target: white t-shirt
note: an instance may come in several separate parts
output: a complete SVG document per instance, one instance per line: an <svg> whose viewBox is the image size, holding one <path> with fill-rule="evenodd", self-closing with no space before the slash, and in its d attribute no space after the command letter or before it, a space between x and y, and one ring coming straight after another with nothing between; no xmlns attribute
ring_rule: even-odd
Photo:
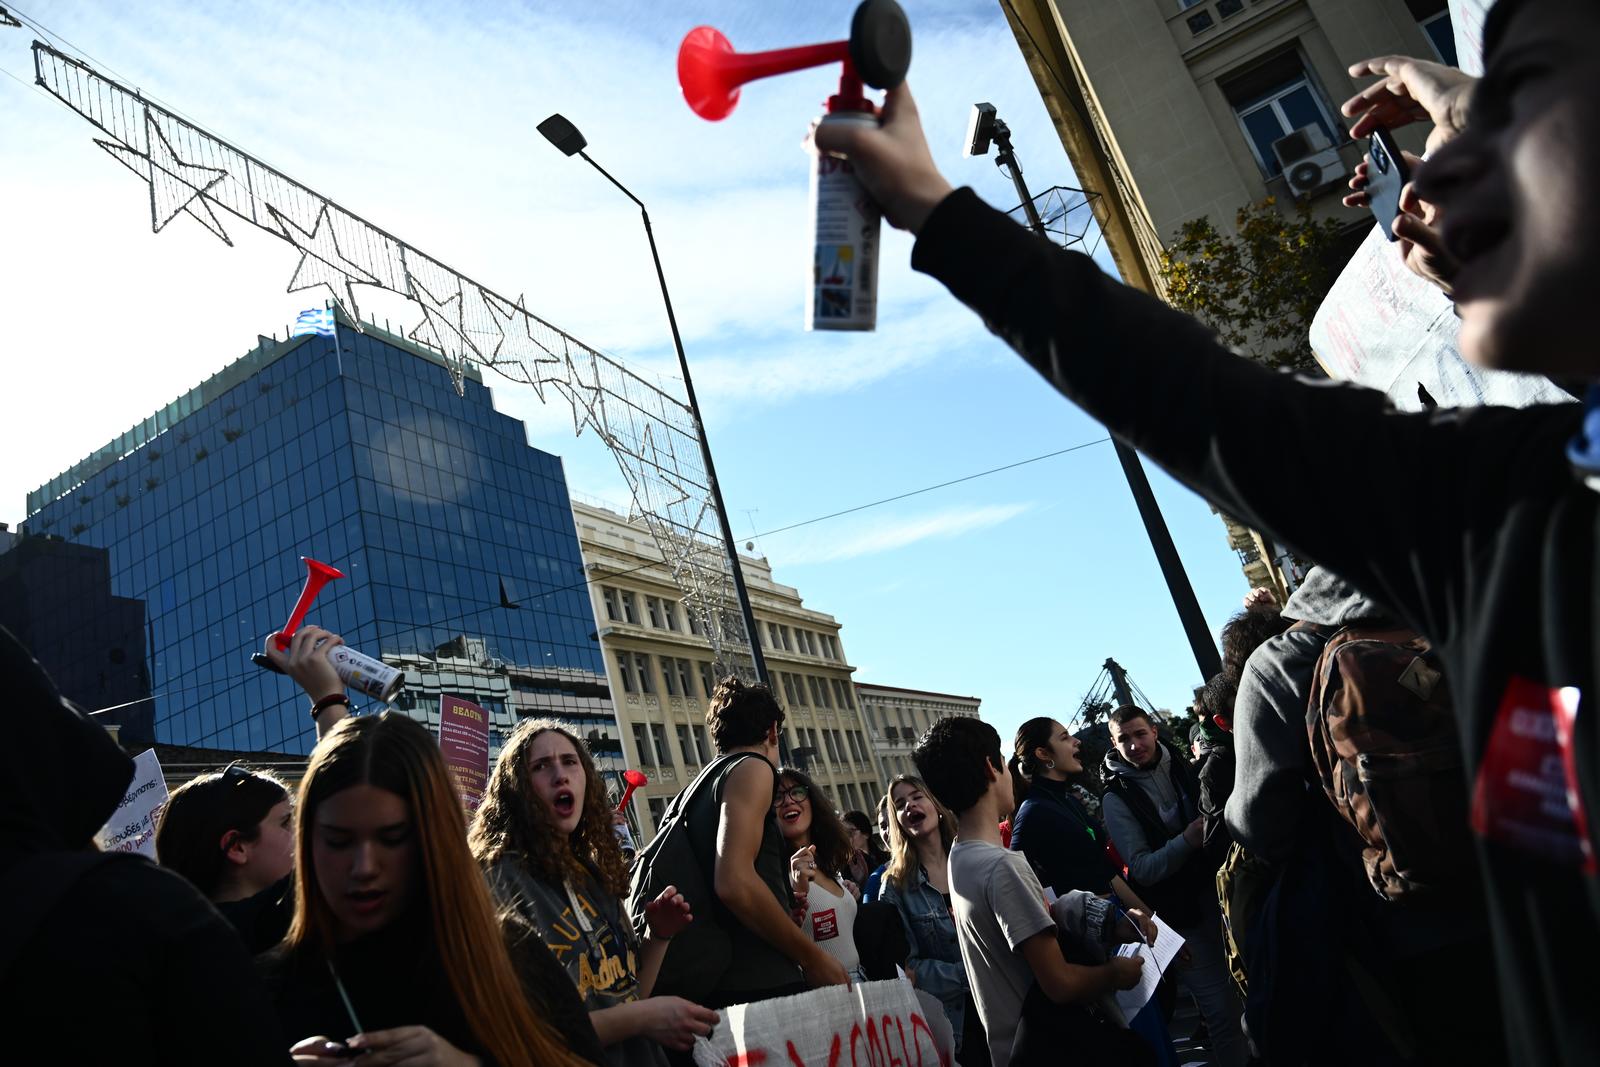
<svg viewBox="0 0 1600 1067"><path fill-rule="evenodd" d="M836 896L815 881L807 887L806 908L803 929L819 947L835 958L854 980L864 980L853 932L858 905L848 891Z"/></svg>
<svg viewBox="0 0 1600 1067"><path fill-rule="evenodd" d="M1007 1067L1024 1000L1035 978L1018 948L1029 938L1055 926L1042 887L1024 855L985 841L957 841L949 855L949 883L960 949L974 999L988 1039L993 1067Z"/></svg>

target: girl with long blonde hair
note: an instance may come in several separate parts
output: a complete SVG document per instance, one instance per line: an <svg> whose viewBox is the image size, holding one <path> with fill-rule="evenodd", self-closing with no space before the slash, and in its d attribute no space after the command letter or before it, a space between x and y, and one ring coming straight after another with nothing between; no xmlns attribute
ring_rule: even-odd
<svg viewBox="0 0 1600 1067"><path fill-rule="evenodd" d="M910 951L906 968L914 974L918 990L938 999L951 1025L959 1064L987 1063L987 1045L971 997L952 912L948 878L948 854L958 826L954 815L936 798L919 777L901 773L892 780L888 796L890 856L878 899L894 906L903 919Z"/></svg>
<svg viewBox="0 0 1600 1067"><path fill-rule="evenodd" d="M537 938L503 933L484 879L467 846L463 809L432 734L410 718L390 712L341 721L315 748L298 792L296 839L296 907L285 941L262 961L277 1012L298 1063L333 1067L360 1050L367 1065L579 1064L585 1061L546 1019L561 1009L548 1001L550 956ZM590 1034L588 1054L599 1055Z"/></svg>

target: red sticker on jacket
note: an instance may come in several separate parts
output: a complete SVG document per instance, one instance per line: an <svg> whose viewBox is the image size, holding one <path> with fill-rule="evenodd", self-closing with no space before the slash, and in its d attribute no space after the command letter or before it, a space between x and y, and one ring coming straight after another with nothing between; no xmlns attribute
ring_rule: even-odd
<svg viewBox="0 0 1600 1067"><path fill-rule="evenodd" d="M813 935L814 942L821 942L839 937L838 925L835 908L815 913L812 917Z"/></svg>
<svg viewBox="0 0 1600 1067"><path fill-rule="evenodd" d="M1576 771L1571 750L1571 726L1578 702L1576 690L1554 690L1515 676L1506 688L1474 786L1471 819L1473 829L1485 839L1558 862L1594 869L1595 861L1588 841L1586 816L1576 789Z"/></svg>

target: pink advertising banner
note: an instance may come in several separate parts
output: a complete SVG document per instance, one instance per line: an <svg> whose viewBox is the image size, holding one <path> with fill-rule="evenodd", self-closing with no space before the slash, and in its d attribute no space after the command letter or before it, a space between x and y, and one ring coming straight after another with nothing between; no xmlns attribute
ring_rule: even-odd
<svg viewBox="0 0 1600 1067"><path fill-rule="evenodd" d="M488 773L489 737L487 712L475 703L445 694L441 697L439 745L446 764L454 778L465 808L469 814L475 811L485 791Z"/></svg>

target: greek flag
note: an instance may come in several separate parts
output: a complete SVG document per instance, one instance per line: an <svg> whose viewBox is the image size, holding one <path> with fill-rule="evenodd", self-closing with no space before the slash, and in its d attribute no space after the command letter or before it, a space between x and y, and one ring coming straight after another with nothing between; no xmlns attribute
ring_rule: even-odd
<svg viewBox="0 0 1600 1067"><path fill-rule="evenodd" d="M330 309L323 308L303 311L299 314L290 335L291 337L311 334L329 337L335 336L334 312Z"/></svg>

